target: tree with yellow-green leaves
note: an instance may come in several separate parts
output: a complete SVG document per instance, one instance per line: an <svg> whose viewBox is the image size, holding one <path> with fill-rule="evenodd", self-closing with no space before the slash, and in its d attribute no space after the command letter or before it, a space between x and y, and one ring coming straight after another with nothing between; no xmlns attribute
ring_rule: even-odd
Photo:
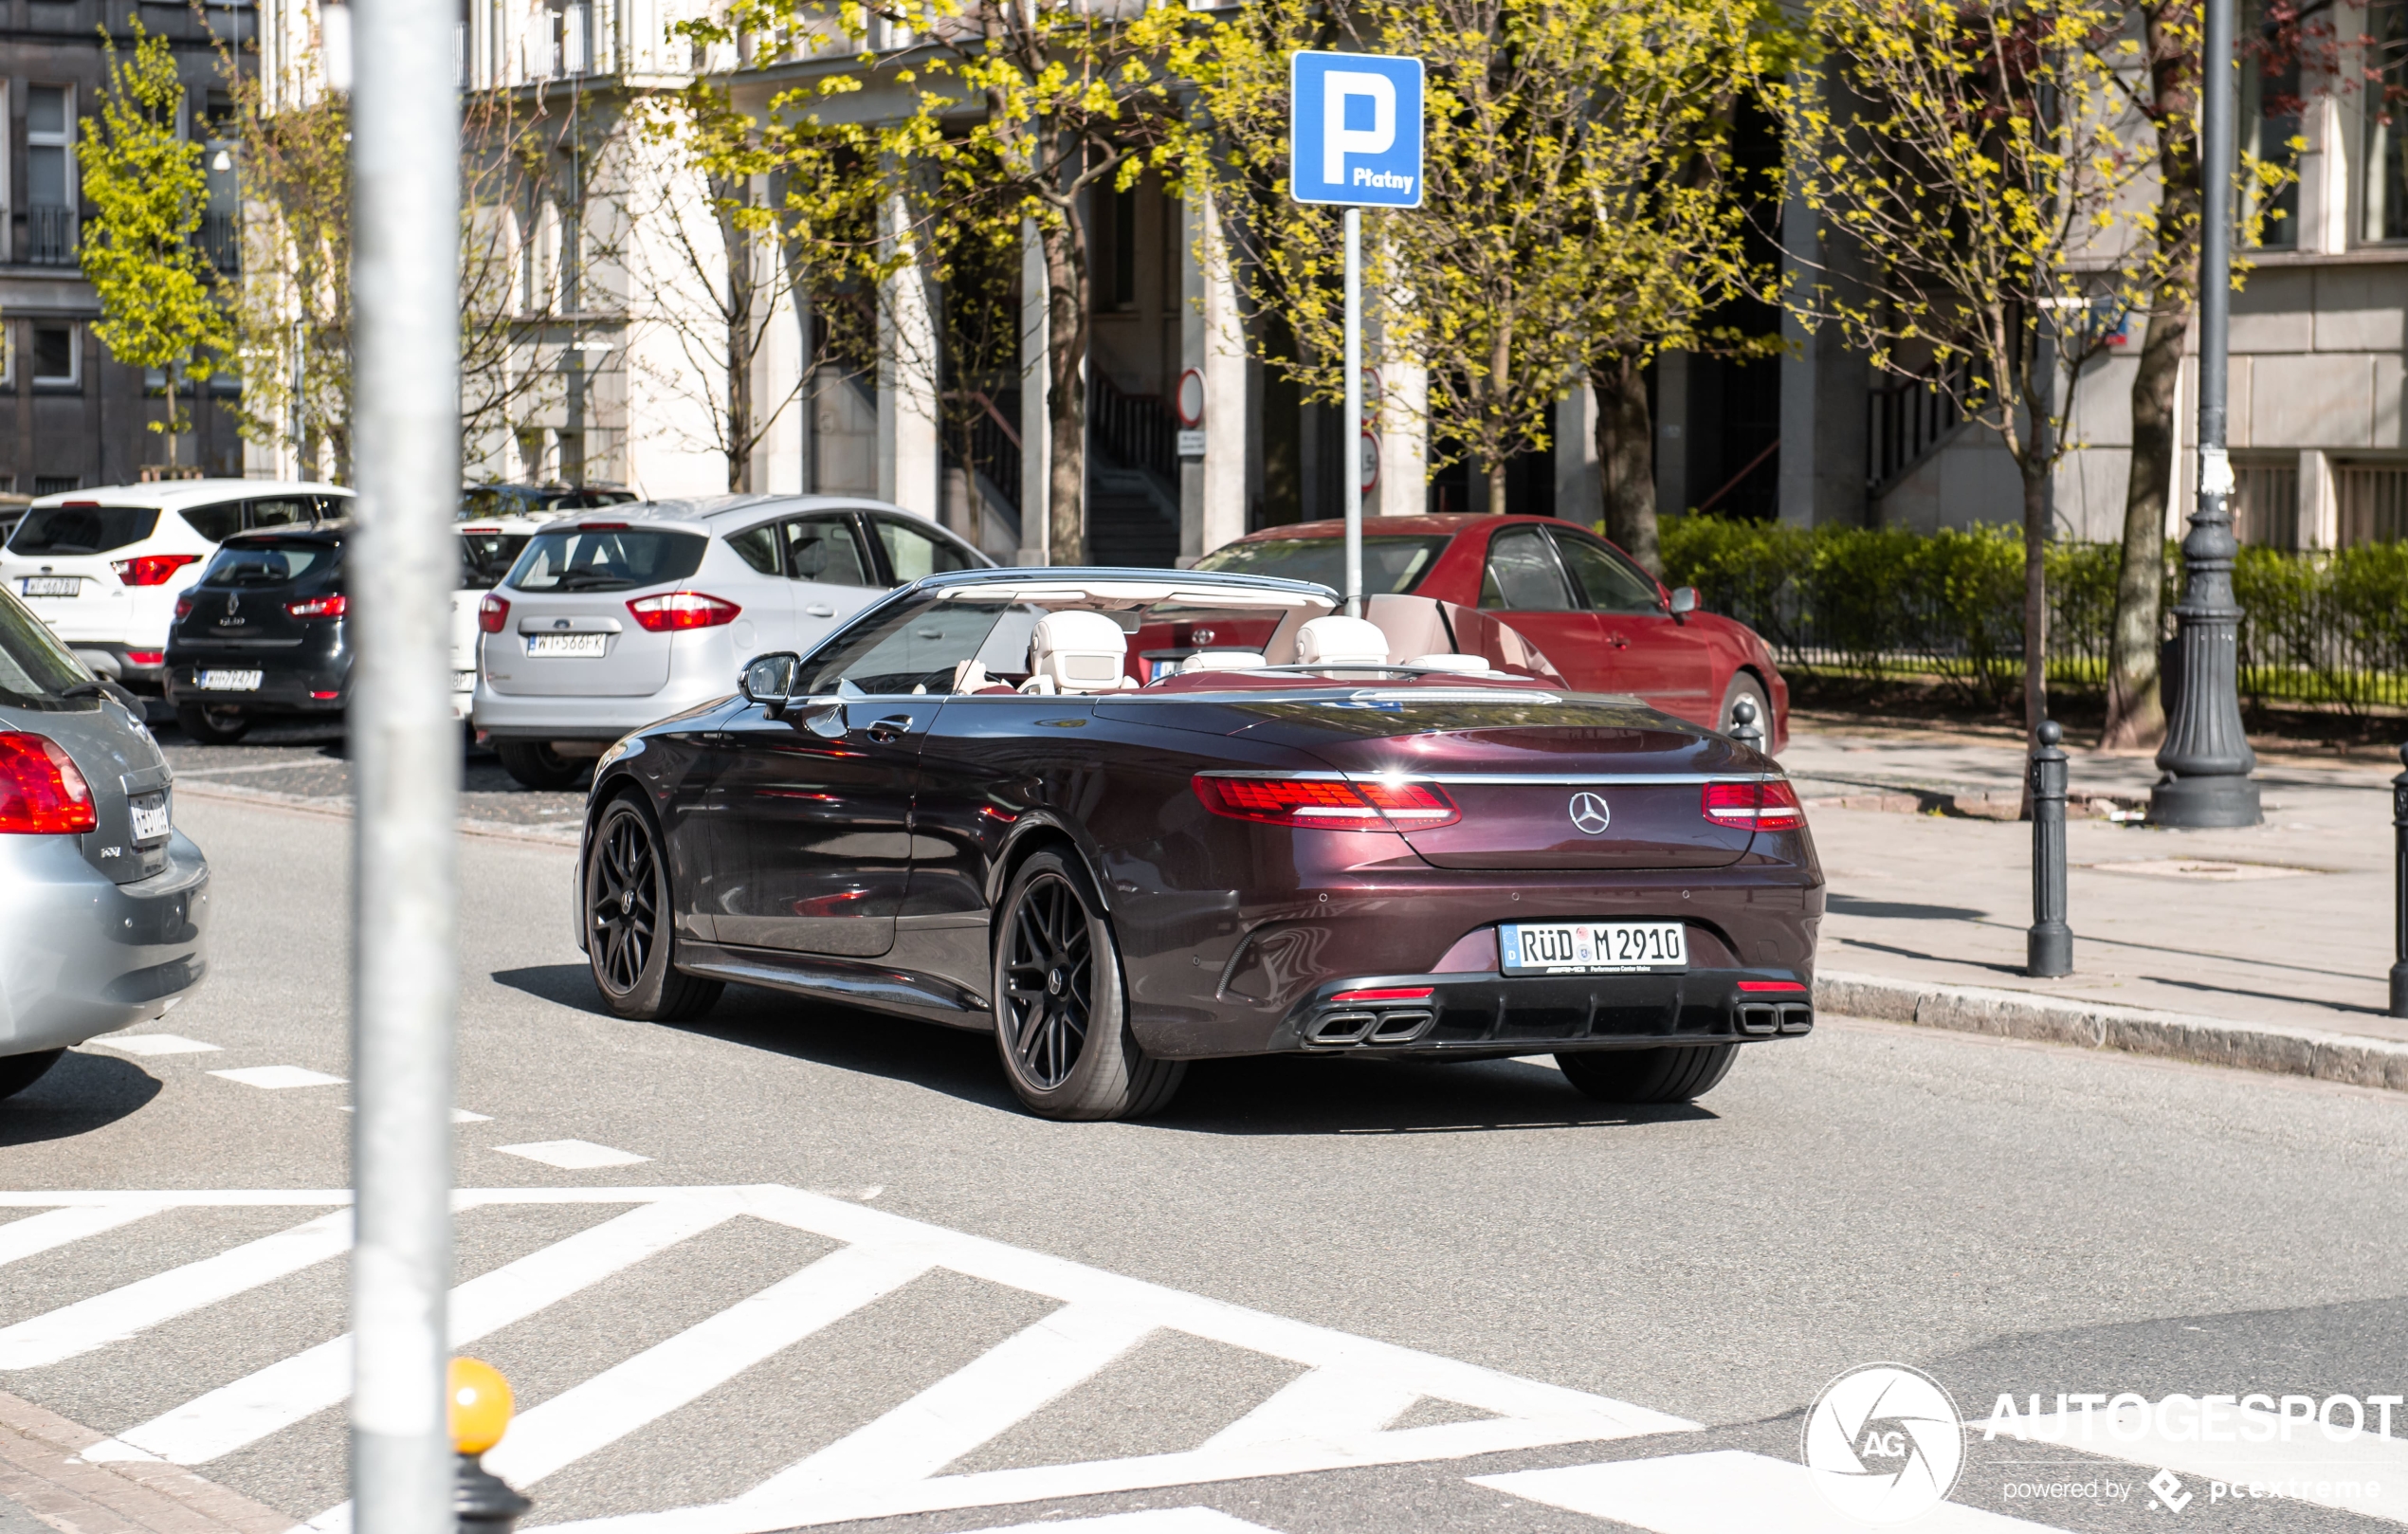
<svg viewBox="0 0 2408 1534"><path fill-rule="evenodd" d="M2046 717L2047 605L2043 552L2050 534L2050 478L2073 441L2074 402L2084 365L2101 353L2114 326L2094 321L2103 304L2119 319L2118 274L2133 242L2119 216L2154 148L2106 57L2125 23L2125 8L2100 0L1810 0L1804 14L1820 64L1795 72L1775 97L1788 139L1792 189L1822 221L1826 242L1845 242L1861 259L1863 283L1837 281L1814 251L1797 251L1783 300L1805 324L1832 326L1880 368L1953 393L1966 416L1997 433L2019 470L2025 561L2024 629L2027 725Z"/></svg>
<svg viewBox="0 0 2408 1534"><path fill-rule="evenodd" d="M95 208L83 229L79 261L102 307L96 333L117 360L167 374L166 418L149 425L169 437L170 462L174 460L174 439L191 428L180 402L182 381L204 382L221 368L234 339L214 270L196 238L209 204L203 145L178 133L185 93L166 39L147 33L137 20L132 55L121 55L104 31L106 81L78 153L83 195Z"/></svg>
<svg viewBox="0 0 2408 1534"><path fill-rule="evenodd" d="M1308 397L1336 401L1342 393L1341 213L1288 200L1288 55L1300 49L1380 52L1423 58L1428 100L1423 207L1365 213L1366 293L1377 295L1377 347L1382 357L1428 369L1425 420L1435 467L1450 453L1470 460L1488 482L1490 507L1504 508L1506 467L1514 456L1548 446L1552 408L1584 374L1600 388L1609 532L1652 565L1654 511L1643 368L1663 348L1760 347L1764 339L1711 333L1706 316L1741 286L1744 210L1730 156L1733 114L1786 51L1779 10L1741 0L1359 0L1335 8L1300 0L1259 0L1178 41L1173 71L1196 82L1201 109L1185 144L1191 173L1214 192L1257 306L1278 314L1297 344L1264 359L1294 375Z"/></svg>

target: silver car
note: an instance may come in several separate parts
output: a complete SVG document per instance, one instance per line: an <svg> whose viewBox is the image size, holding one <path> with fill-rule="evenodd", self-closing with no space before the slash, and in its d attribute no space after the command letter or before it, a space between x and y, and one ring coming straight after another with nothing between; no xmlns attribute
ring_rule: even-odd
<svg viewBox="0 0 2408 1534"><path fill-rule="evenodd" d="M205 971L209 872L202 851L171 824L171 770L149 732L114 685L98 680L16 596L0 589L0 1098L30 1087L70 1047L107 1032L158 1018L199 982Z"/></svg>

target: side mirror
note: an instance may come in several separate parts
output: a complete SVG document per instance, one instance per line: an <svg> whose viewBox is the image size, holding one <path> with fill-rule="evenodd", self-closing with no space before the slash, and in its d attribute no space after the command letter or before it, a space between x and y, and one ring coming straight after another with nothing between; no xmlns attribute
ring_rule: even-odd
<svg viewBox="0 0 2408 1534"><path fill-rule="evenodd" d="M1695 588L1684 586L1672 590L1669 594L1669 612L1678 621L1685 621L1687 616L1697 610L1699 605L1698 594Z"/></svg>
<svg viewBox="0 0 2408 1534"><path fill-rule="evenodd" d="M739 689L748 702L767 705L774 714L782 709L790 697L800 657L791 652L775 652L754 657L739 674Z"/></svg>

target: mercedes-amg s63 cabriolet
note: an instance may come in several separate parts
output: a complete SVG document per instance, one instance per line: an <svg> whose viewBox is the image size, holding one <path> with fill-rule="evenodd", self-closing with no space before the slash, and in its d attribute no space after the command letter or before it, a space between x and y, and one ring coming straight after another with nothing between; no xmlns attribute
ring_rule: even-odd
<svg viewBox="0 0 2408 1534"><path fill-rule="evenodd" d="M599 760L578 869L579 939L605 1003L632 1019L690 1018L732 982L995 1033L1003 1071L1031 1112L1071 1120L1137 1116L1167 1103L1190 1060L1288 1051L1469 1058L1550 1054L1581 1091L1624 1104L1689 1100L1716 1085L1742 1045L1806 1034L1822 881L1799 801L1779 765L1748 745L1621 695L1575 692L1529 640L1485 612L1414 595L1378 594L1357 618L1320 584L1206 573L1033 568L956 572L917 580L864 611L808 653L756 656L734 695L635 731Z"/></svg>

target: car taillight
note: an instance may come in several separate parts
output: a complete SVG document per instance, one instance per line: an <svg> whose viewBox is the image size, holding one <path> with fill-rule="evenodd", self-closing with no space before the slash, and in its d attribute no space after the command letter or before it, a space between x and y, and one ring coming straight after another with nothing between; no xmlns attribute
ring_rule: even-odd
<svg viewBox="0 0 2408 1534"><path fill-rule="evenodd" d="M1328 778L1240 777L1198 775L1192 780L1195 793L1209 811L1224 816L1268 824L1345 830L1415 830L1454 824L1462 818L1458 807L1437 785L1426 782L1370 779L1358 782Z"/></svg>
<svg viewBox="0 0 2408 1534"><path fill-rule="evenodd" d="M0 833L80 833L95 830L97 819L89 785L65 751L54 741L36 733L0 732Z"/></svg>
<svg viewBox="0 0 2408 1534"><path fill-rule="evenodd" d="M630 600L627 605L637 622L648 631L660 632L713 627L732 622L741 611L739 605L700 593L679 592Z"/></svg>
<svg viewBox="0 0 2408 1534"><path fill-rule="evenodd" d="M173 620L179 622L190 615L194 606L194 598L189 593L178 597L173 608Z"/></svg>
<svg viewBox="0 0 2408 1534"><path fill-rule="evenodd" d="M300 619L342 617L348 609L345 594L336 594L285 603L285 610L290 616Z"/></svg>
<svg viewBox="0 0 2408 1534"><path fill-rule="evenodd" d="M481 599L478 616L480 630L486 633L498 633L503 631L510 607L508 600L489 593Z"/></svg>
<svg viewBox="0 0 2408 1534"><path fill-rule="evenodd" d="M164 664L164 651L155 651L129 649L126 653L126 659L129 664L138 667L155 667Z"/></svg>
<svg viewBox="0 0 2408 1534"><path fill-rule="evenodd" d="M113 562L112 566L123 585L135 587L149 587L163 584L180 568L198 562L200 556L192 554L166 554L142 556Z"/></svg>
<svg viewBox="0 0 2408 1534"><path fill-rule="evenodd" d="M1702 810L1706 818L1714 823L1738 829L1794 830L1804 826L1804 816L1794 787L1788 780L1770 780L1760 782L1715 782L1705 786Z"/></svg>

